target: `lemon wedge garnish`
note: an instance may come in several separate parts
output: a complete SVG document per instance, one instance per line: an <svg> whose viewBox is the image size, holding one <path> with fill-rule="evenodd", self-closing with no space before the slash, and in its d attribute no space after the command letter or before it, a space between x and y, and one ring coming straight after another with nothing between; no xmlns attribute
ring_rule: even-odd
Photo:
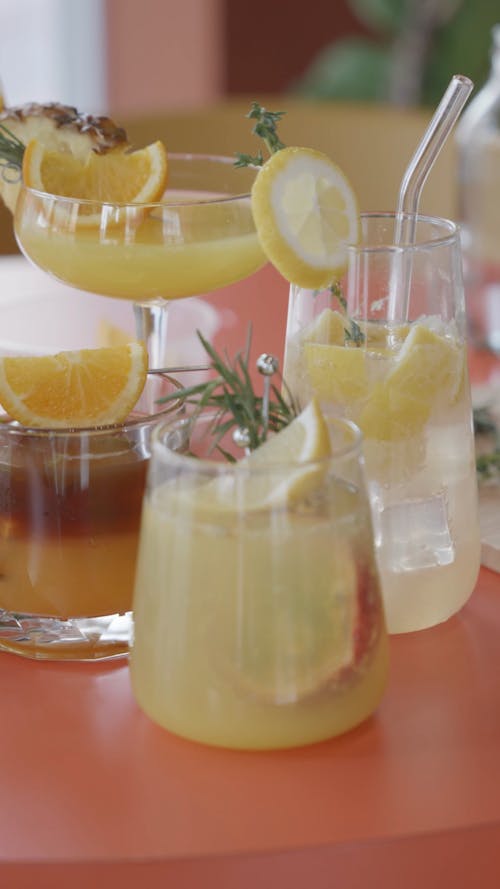
<svg viewBox="0 0 500 889"><path fill-rule="evenodd" d="M339 312L326 307L304 328L301 334L301 338L304 342L308 342L322 344L330 344L343 345L345 341L346 327L348 323L343 315Z"/></svg>
<svg viewBox="0 0 500 889"><path fill-rule="evenodd" d="M375 384L365 405L360 414L358 421L366 437L382 440L393 441L419 434L432 412L438 405L448 406L456 400L463 378L465 356L464 347L452 338L435 331L423 323L414 323L385 381Z"/></svg>
<svg viewBox="0 0 500 889"><path fill-rule="evenodd" d="M328 468L328 457L332 454L328 427L317 400L313 399L304 410L285 427L227 471L224 466L218 475L195 485L180 485L174 492L167 485L164 494L175 501L177 514L194 514L206 521L232 523L237 515L248 515L259 511L285 507L289 504L306 497L321 485Z"/></svg>
<svg viewBox="0 0 500 889"><path fill-rule="evenodd" d="M239 462L236 474L226 475L210 483L210 487L217 485L217 505L226 510L253 511L278 507L304 498L320 485L327 469L326 460L331 454L330 438L327 424L320 409L317 399L313 398L306 408L288 425Z"/></svg>
<svg viewBox="0 0 500 889"><path fill-rule="evenodd" d="M308 377L314 392L321 402L328 402L346 406L365 397L368 391L369 379L367 370L365 350L360 348L352 348L336 345L328 345L319 343L305 342L304 347L304 353Z"/></svg>
<svg viewBox="0 0 500 889"><path fill-rule="evenodd" d="M331 455L331 448L328 427L319 406L317 399L313 398L305 409L277 434L269 438L240 463L250 467L281 465L294 465L323 459Z"/></svg>
<svg viewBox="0 0 500 889"><path fill-rule="evenodd" d="M306 288L319 288L325 286L342 273L346 264L346 245L357 243L359 236L359 211L354 191L340 168L321 152L307 148L289 147L276 152L261 168L252 186L252 211L260 243L267 257L288 281Z"/></svg>

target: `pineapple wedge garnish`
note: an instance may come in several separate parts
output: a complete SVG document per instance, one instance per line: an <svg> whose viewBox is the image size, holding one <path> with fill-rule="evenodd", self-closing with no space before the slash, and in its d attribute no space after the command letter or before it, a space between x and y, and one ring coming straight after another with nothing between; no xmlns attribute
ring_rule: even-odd
<svg viewBox="0 0 500 889"><path fill-rule="evenodd" d="M124 128L118 127L109 117L88 115L79 113L76 108L56 103L41 104L29 103L21 106L4 107L0 114L0 123L26 146L33 138L48 147L60 151L66 151L83 160L93 151L100 154L112 150L124 150L130 148ZM13 214L15 209L20 182L14 171L3 170L0 165L0 196ZM0 151L0 164L3 159Z"/></svg>

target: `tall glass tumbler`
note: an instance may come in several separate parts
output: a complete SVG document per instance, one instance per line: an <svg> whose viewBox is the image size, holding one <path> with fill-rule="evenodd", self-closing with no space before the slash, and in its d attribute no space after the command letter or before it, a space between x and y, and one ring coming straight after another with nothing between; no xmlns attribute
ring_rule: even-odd
<svg viewBox="0 0 500 889"><path fill-rule="evenodd" d="M160 405L156 399L179 388L177 382L165 376L149 376L138 404L123 424L74 430L25 428L5 417L0 427L0 649L29 657L54 660L100 660L128 654L132 625L131 608L141 509L153 427L166 415L179 409L178 401Z"/></svg>
<svg viewBox="0 0 500 889"><path fill-rule="evenodd" d="M385 685L387 668L387 639L375 561L370 511L362 473L359 430L348 422L332 419L329 426L334 455L312 463L267 464L251 459L233 463L209 459L211 416L201 415L194 422L188 418L163 424L155 433L143 513L134 602L134 641L131 654L132 686L139 705L153 720L180 736L217 746L252 749L286 748L327 739L360 723L376 710Z"/></svg>
<svg viewBox="0 0 500 889"><path fill-rule="evenodd" d="M284 375L293 394L304 404L314 391L323 404L356 422L362 431L379 566L389 632L396 633L423 629L444 621L459 610L472 594L479 567L480 549L474 445L465 338L465 312L460 245L456 226L448 220L419 216L405 219L401 230L415 231L415 239L406 244L395 241L396 217L388 212L362 215L360 244L349 248L346 274L338 284L318 292L291 287L287 327Z"/></svg>

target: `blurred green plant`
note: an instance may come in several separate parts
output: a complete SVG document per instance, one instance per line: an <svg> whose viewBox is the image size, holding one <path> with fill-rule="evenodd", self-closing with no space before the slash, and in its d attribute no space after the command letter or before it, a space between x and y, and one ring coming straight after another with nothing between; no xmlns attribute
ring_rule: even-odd
<svg viewBox="0 0 500 889"><path fill-rule="evenodd" d="M436 106L454 73L464 74L472 78L477 91L487 78L490 66L491 27L500 21L500 0L347 0L357 19L373 32L369 37L346 38L327 46L314 60L294 88L299 95L312 98L386 102L407 106L411 105Z"/></svg>

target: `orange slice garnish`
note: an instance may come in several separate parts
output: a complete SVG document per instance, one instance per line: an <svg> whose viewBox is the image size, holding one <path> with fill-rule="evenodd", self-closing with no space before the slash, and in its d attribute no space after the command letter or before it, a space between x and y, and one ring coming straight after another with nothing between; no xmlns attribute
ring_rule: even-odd
<svg viewBox="0 0 500 889"><path fill-rule="evenodd" d="M143 342L134 342L124 345L105 348L61 352L54 355L5 357L0 359L0 403L10 417L25 426L51 428L80 428L120 423L124 421L136 403L145 384L147 372L147 353Z"/></svg>
<svg viewBox="0 0 500 889"><path fill-rule="evenodd" d="M165 145L159 140L141 149L129 152L118 149L100 154L91 151L84 160L68 151L55 150L34 139L28 143L24 152L22 173L24 185L50 194L78 199L116 203L148 203L160 200L166 187L167 175L167 154Z"/></svg>

